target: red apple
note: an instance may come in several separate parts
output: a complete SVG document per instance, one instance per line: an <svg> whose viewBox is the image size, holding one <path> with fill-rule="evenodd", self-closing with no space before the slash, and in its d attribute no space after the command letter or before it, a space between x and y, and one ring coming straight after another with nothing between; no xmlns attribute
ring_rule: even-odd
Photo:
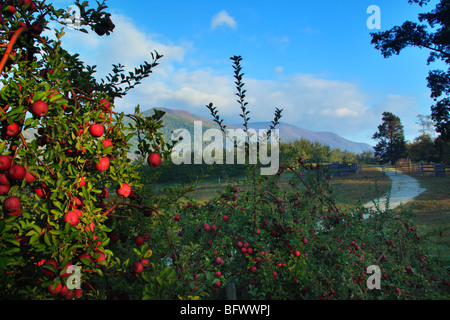
<svg viewBox="0 0 450 320"><path fill-rule="evenodd" d="M38 117L42 117L46 115L48 113L49 109L48 104L45 102L41 100L36 100L38 101L34 102L31 108L33 114Z"/></svg>
<svg viewBox="0 0 450 320"><path fill-rule="evenodd" d="M90 134L94 137L99 137L103 135L104 133L104 126L101 124L94 124L90 126L89 129Z"/></svg>
<svg viewBox="0 0 450 320"><path fill-rule="evenodd" d="M64 221L65 223L69 222L71 226L75 226L76 225L80 222L78 210L72 210L74 211L69 211L65 213L64 217Z"/></svg>
<svg viewBox="0 0 450 320"><path fill-rule="evenodd" d="M108 196L109 192L110 191L106 188L103 188L101 193L97 195L100 198L106 198Z"/></svg>
<svg viewBox="0 0 450 320"><path fill-rule="evenodd" d="M98 160L100 162L95 164L95 168L99 171L105 171L109 168L110 164L110 162L109 157L106 156Z"/></svg>
<svg viewBox="0 0 450 320"><path fill-rule="evenodd" d="M10 137L16 136L20 131L20 128L18 124L14 122L12 123L7 125L6 128L6 135Z"/></svg>
<svg viewBox="0 0 450 320"><path fill-rule="evenodd" d="M10 186L8 185L0 185L0 196L3 195L7 195L10 189Z"/></svg>
<svg viewBox="0 0 450 320"><path fill-rule="evenodd" d="M73 264L69 262L64 268L62 268L61 272L64 271L65 271L65 272L61 274L60 272L60 277L63 278L67 278L73 274L68 271L69 267Z"/></svg>
<svg viewBox="0 0 450 320"><path fill-rule="evenodd" d="M84 177L80 177L80 179L78 181L78 186L80 187L84 187L86 184L86 180L85 182Z"/></svg>
<svg viewBox="0 0 450 320"><path fill-rule="evenodd" d="M12 163L11 157L10 156L2 155L0 157L0 171L7 171L10 167Z"/></svg>
<svg viewBox="0 0 450 320"><path fill-rule="evenodd" d="M95 254L100 256L96 258L94 258L94 262L98 262L105 261L106 259L105 253L99 250L95 250L94 253Z"/></svg>
<svg viewBox="0 0 450 320"><path fill-rule="evenodd" d="M81 298L83 293L82 289L81 288L77 289L79 288L75 288L74 291L74 297L77 299Z"/></svg>
<svg viewBox="0 0 450 320"><path fill-rule="evenodd" d="M135 239L135 241L136 245L141 246L144 244L144 240L142 236L137 236Z"/></svg>
<svg viewBox="0 0 450 320"><path fill-rule="evenodd" d="M112 146L113 144L110 140L106 139L102 140L102 141L104 148L109 147L107 146Z"/></svg>
<svg viewBox="0 0 450 320"><path fill-rule="evenodd" d="M108 111L109 111L110 107L110 102L106 99L101 99L99 102L99 104L103 110Z"/></svg>
<svg viewBox="0 0 450 320"><path fill-rule="evenodd" d="M35 21L31 26L31 31L34 33L38 35L42 33L44 28L43 24L39 21Z"/></svg>
<svg viewBox="0 0 450 320"><path fill-rule="evenodd" d="M144 267L148 267L149 265L149 260L145 258L141 259L141 262Z"/></svg>
<svg viewBox="0 0 450 320"><path fill-rule="evenodd" d="M38 197L42 198L50 193L50 191L49 187L45 184L43 182L41 187L36 187L35 186L34 191Z"/></svg>
<svg viewBox="0 0 450 320"><path fill-rule="evenodd" d="M16 217L20 215L21 214L21 210L23 209L19 209L19 210L13 212L9 212L8 215L8 216L12 217Z"/></svg>
<svg viewBox="0 0 450 320"><path fill-rule="evenodd" d="M63 285L63 286L60 293L61 296L68 296L69 293L71 293L66 285Z"/></svg>
<svg viewBox="0 0 450 320"><path fill-rule="evenodd" d="M12 166L11 166L8 171L8 175L11 179L19 181L24 179L26 174L26 170L24 166L17 164Z"/></svg>
<svg viewBox="0 0 450 320"><path fill-rule="evenodd" d="M24 6L29 11L34 11L38 8L37 7L34 1L30 0L23 0Z"/></svg>
<svg viewBox="0 0 450 320"><path fill-rule="evenodd" d="M139 261L137 261L133 263L132 268L133 272L137 274L142 273L144 268L142 263Z"/></svg>
<svg viewBox="0 0 450 320"><path fill-rule="evenodd" d="M17 196L13 196L8 198L4 201L3 206L6 211L10 213L18 211L21 207L21 200Z"/></svg>
<svg viewBox="0 0 450 320"><path fill-rule="evenodd" d="M31 183L35 182L36 178L31 174L32 173L26 172L25 177L25 179L27 183Z"/></svg>
<svg viewBox="0 0 450 320"><path fill-rule="evenodd" d="M178 221L182 218L178 215L175 215L174 218L175 221Z"/></svg>
<svg viewBox="0 0 450 320"><path fill-rule="evenodd" d="M15 6L11 5L9 5L4 8L6 8L6 12L7 12L12 15L16 13L17 10Z"/></svg>
<svg viewBox="0 0 450 320"><path fill-rule="evenodd" d="M55 284L50 284L48 287L48 289L53 296L55 296L59 294L61 292L62 288L63 287L61 281L56 287Z"/></svg>
<svg viewBox="0 0 450 320"><path fill-rule="evenodd" d="M122 187L118 186L117 187L116 191L119 197L127 198L129 196L131 192L131 188L128 184L124 183L122 183Z"/></svg>
<svg viewBox="0 0 450 320"><path fill-rule="evenodd" d="M46 268L44 268L44 266L49 265L53 265L55 269L57 268L57 264L55 260L53 259L49 259L45 261L42 266L43 268L43 272L46 276L51 277L52 277L56 274L54 272Z"/></svg>
<svg viewBox="0 0 450 320"><path fill-rule="evenodd" d="M157 153L152 153L148 156L147 160L148 164L152 167L156 167L160 165L161 163L161 158L159 154Z"/></svg>
<svg viewBox="0 0 450 320"><path fill-rule="evenodd" d="M92 262L92 259L90 255L86 253L81 254L78 258L80 259L81 262L81 259L85 259L89 261L90 262Z"/></svg>

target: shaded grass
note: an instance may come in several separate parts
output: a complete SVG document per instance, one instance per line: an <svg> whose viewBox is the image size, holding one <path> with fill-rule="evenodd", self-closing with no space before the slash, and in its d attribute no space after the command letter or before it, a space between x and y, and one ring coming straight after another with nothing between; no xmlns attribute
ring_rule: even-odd
<svg viewBox="0 0 450 320"><path fill-rule="evenodd" d="M332 185L335 192L335 196L337 201L337 204L341 210L351 211L361 204L363 205L371 201L387 194L393 182L388 177L383 175L382 172L375 167L370 167L368 168L363 168L362 171L357 174L353 174L343 177L334 177Z"/></svg>
<svg viewBox="0 0 450 320"><path fill-rule="evenodd" d="M420 186L427 190L413 200L412 205L412 209L417 228L420 233L426 233L431 232L435 235L431 238L434 243L434 253L443 256L450 257L450 176L442 177L437 178L431 175L425 176L412 176L419 181Z"/></svg>

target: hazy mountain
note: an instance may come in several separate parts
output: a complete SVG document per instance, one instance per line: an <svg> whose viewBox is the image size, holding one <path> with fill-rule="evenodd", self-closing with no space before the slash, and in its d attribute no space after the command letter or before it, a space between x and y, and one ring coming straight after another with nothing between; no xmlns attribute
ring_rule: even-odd
<svg viewBox="0 0 450 320"><path fill-rule="evenodd" d="M373 147L365 143L353 142L338 135L331 132L316 132L304 129L296 126L281 122L277 127L280 134L280 140L284 142L291 142L302 138L314 142L318 142L327 145L331 147L356 153L360 153L366 151L372 151ZM165 126L162 130L166 141L170 141L172 131L178 129L186 129L193 135L194 121L202 121L203 132L210 128L217 128L218 126L211 120L191 113L186 111L163 108L157 108L166 112L163 118ZM257 122L250 123L248 127L258 130L263 129L267 129L271 126L269 122ZM155 111L151 110L144 111L144 115L151 115ZM243 125L227 125L227 128L237 128Z"/></svg>
<svg viewBox="0 0 450 320"><path fill-rule="evenodd" d="M332 132L315 132L292 125L286 123L280 122L278 126L280 136L280 140L284 142L291 142L302 138L314 142L318 142L322 144L330 146L332 148L336 148L349 151L355 153L361 153L365 151L373 151L373 147L365 143L354 142L344 138ZM271 126L269 122L257 122L253 123L249 123L248 127L258 130L261 129L267 129Z"/></svg>

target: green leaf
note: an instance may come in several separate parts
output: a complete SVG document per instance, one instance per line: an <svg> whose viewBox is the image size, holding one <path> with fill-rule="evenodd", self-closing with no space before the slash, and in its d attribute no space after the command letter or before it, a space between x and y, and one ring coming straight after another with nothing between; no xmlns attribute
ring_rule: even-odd
<svg viewBox="0 0 450 320"><path fill-rule="evenodd" d="M49 233L45 232L44 235L44 240L47 245L47 246L51 247L52 245L50 240L50 236Z"/></svg>
<svg viewBox="0 0 450 320"><path fill-rule="evenodd" d="M0 235L2 233L5 228L5 224L4 220L0 220Z"/></svg>
<svg viewBox="0 0 450 320"><path fill-rule="evenodd" d="M65 223L64 232L66 235L70 233L71 229L71 226L69 222L67 222Z"/></svg>
<svg viewBox="0 0 450 320"><path fill-rule="evenodd" d="M9 250L4 250L2 251L2 255L8 256L6 255L12 255L18 252L20 252L20 248L14 247L16 248L7 249Z"/></svg>
<svg viewBox="0 0 450 320"><path fill-rule="evenodd" d="M32 244L39 240L40 236L40 234L38 233L36 233L32 236L31 237L29 243L30 244Z"/></svg>
<svg viewBox="0 0 450 320"><path fill-rule="evenodd" d="M148 251L147 249L147 253L146 251L143 257L145 258L148 258L152 256L152 250L150 249Z"/></svg>

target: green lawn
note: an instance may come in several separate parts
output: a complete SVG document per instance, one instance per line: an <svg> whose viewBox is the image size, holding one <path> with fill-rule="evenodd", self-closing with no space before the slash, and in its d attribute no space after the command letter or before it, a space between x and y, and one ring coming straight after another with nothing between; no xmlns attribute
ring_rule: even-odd
<svg viewBox="0 0 450 320"><path fill-rule="evenodd" d="M428 189L413 201L413 212L415 216L415 220L419 232L424 232L437 231L438 235L433 237L435 253L443 256L450 257L450 239L449 235L450 231L450 176L436 178L436 177L430 175L426 176L414 176L419 182L422 187Z"/></svg>

